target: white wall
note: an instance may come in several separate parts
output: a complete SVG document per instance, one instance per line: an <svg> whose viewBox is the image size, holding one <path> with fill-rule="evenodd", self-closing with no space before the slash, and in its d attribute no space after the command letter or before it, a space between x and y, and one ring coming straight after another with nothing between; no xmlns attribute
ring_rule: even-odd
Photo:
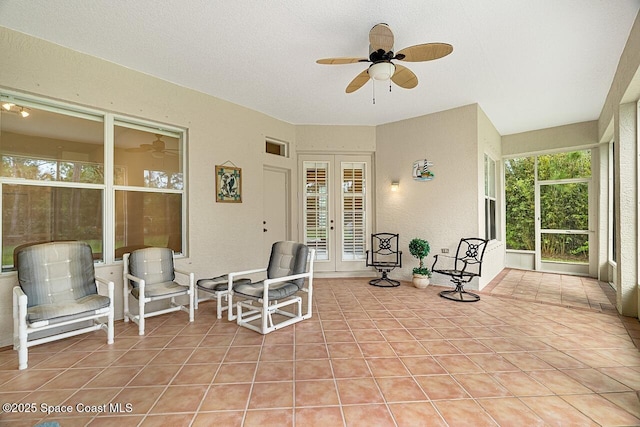
<svg viewBox="0 0 640 427"><path fill-rule="evenodd" d="M208 277L239 269L251 268L251 263L262 259L262 245L247 242L262 242L262 183L263 163L268 163L291 170L294 183L296 165L295 126L237 105L77 52L16 32L0 27L0 51L2 55L0 70L0 85L5 88L95 108L188 128L189 159L188 168L189 232L188 257L179 261L179 265L195 272L197 277ZM229 160L243 169L243 204L215 203L214 166ZM0 346L10 345L12 328L11 288L17 283L15 273L0 275ZM122 318L122 292L121 265L98 267L96 273L116 281L116 316ZM287 159L275 159L264 154L266 136L290 142L291 156ZM297 229L295 217L291 228Z"/></svg>
<svg viewBox="0 0 640 427"><path fill-rule="evenodd" d="M506 157L524 156L537 153L551 151L565 151L570 148L580 148L597 144L598 121L588 121L549 128L502 136L502 154Z"/></svg>
<svg viewBox="0 0 640 427"><path fill-rule="evenodd" d="M311 152L338 153L336 152L363 152L372 153L376 151L376 126L344 126L322 125L297 125L295 131L295 135L298 151Z"/></svg>
<svg viewBox="0 0 640 427"><path fill-rule="evenodd" d="M489 242L484 255L482 267L482 275L479 279L478 288L481 289L489 283L505 266L505 257L504 228L502 224L502 213L504 204L503 195L502 150L502 138L488 117L479 106L477 112L477 123L478 135L477 139L478 151L478 214L478 236L484 237L485 222L484 195L484 154L489 155L496 163L496 221L497 239Z"/></svg>
<svg viewBox="0 0 640 427"><path fill-rule="evenodd" d="M431 254L426 261L428 268L433 262L433 255L441 252L441 248L448 248L451 254L455 253L460 237L484 236L484 231L479 228L480 204L478 199L484 195L478 191L483 188L478 182L483 173L479 159L478 133L479 107L474 104L415 118L378 126L376 142L376 232L399 232L404 267L391 275L404 280L410 280L412 268L418 266L418 260L411 256L408 249L409 240L416 237L428 240L431 246ZM436 177L431 181L420 182L412 180L412 166L414 161L425 158L435 163L431 169ZM497 148L499 135L494 130L489 130L483 118L483 134L486 138L486 146ZM431 283L448 284L448 277L434 275ZM399 181L399 191L391 192L390 185L392 181ZM478 283L472 282L470 288L478 289Z"/></svg>

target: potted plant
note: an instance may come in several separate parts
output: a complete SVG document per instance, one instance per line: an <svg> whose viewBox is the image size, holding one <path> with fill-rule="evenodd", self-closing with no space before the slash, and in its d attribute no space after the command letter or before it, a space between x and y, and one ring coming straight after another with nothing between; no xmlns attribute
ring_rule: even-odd
<svg viewBox="0 0 640 427"><path fill-rule="evenodd" d="M412 256L419 259L419 267L413 268L413 276L412 283L417 288L425 288L430 284L429 279L432 274L429 268L424 266L424 258L427 257L430 251L430 245L428 241L418 238L413 238L409 244L409 250Z"/></svg>

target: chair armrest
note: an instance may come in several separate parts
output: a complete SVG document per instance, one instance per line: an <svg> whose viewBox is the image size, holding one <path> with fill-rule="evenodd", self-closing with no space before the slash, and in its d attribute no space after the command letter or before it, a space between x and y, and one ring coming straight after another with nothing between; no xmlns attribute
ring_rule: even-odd
<svg viewBox="0 0 640 427"><path fill-rule="evenodd" d="M311 278L313 273L314 272L310 271L309 272L293 275L276 278L264 280L262 285L263 287L263 298L265 302L269 300L268 294L270 285L276 283L291 281L298 279L305 278ZM266 299L265 297L266 294Z"/></svg>
<svg viewBox="0 0 640 427"><path fill-rule="evenodd" d="M192 273L185 270L177 268L174 268L174 272L177 273L181 274L185 276L188 276Z"/></svg>
<svg viewBox="0 0 640 427"><path fill-rule="evenodd" d="M101 293L100 290L106 286L106 294L110 299L112 302L114 299L114 292L115 286L113 281L109 281L103 278L96 276L95 279L99 294L105 295L105 293Z"/></svg>
<svg viewBox="0 0 640 427"><path fill-rule="evenodd" d="M16 286L13 288L14 304L14 308L18 307L23 305L25 309L26 310L28 299L27 295L24 292L20 286Z"/></svg>
<svg viewBox="0 0 640 427"><path fill-rule="evenodd" d="M273 283L277 283L291 281L298 279L303 278L311 277L312 273L311 270L310 272L302 273L294 275L270 279L266 279L264 282L265 285L269 285Z"/></svg>
<svg viewBox="0 0 640 427"><path fill-rule="evenodd" d="M15 286L13 289L13 308L14 330L14 340L18 336L21 327L25 328L27 320L27 312L28 298L20 286Z"/></svg>
<svg viewBox="0 0 640 427"><path fill-rule="evenodd" d="M267 271L266 267L262 268L237 272L233 272L228 274L228 277L231 282L234 277L241 275L253 274Z"/></svg>
<svg viewBox="0 0 640 427"><path fill-rule="evenodd" d="M435 254L434 257L434 262L433 262L431 270L434 271L437 263L438 263L439 259L445 258L448 259L440 262L450 262L447 260L452 260L454 263L456 259L457 258L452 256L440 254Z"/></svg>
<svg viewBox="0 0 640 427"><path fill-rule="evenodd" d="M133 275L129 273L126 274L126 279L134 281L134 282L143 283L145 282L145 280Z"/></svg>
<svg viewBox="0 0 640 427"><path fill-rule="evenodd" d="M124 286L129 286L129 285L128 281L131 280L138 283L138 287L139 289L140 295L145 295L145 286L146 282L145 280L133 275L129 273L127 273L125 277L125 281Z"/></svg>

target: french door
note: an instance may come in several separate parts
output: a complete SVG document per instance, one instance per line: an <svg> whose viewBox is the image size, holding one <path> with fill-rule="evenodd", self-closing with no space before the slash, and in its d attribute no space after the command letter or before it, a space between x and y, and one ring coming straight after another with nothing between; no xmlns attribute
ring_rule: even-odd
<svg viewBox="0 0 640 427"><path fill-rule="evenodd" d="M300 155L299 160L299 169L301 173L301 195L302 241L310 247L316 250L316 270L331 272L366 270L366 242L371 230L371 217L370 212L372 188L371 181L371 157L359 155Z"/></svg>

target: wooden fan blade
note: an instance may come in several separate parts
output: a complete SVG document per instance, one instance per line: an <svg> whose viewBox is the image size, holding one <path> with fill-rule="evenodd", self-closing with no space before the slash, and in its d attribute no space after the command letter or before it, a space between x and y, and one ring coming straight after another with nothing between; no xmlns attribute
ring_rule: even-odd
<svg viewBox="0 0 640 427"><path fill-rule="evenodd" d="M320 59L315 62L319 64L332 65L337 65L354 63L363 62L368 62L368 59L364 58L344 57L339 58L330 58Z"/></svg>
<svg viewBox="0 0 640 427"><path fill-rule="evenodd" d="M346 93L350 93L354 92L360 88L365 84L366 84L369 79L368 69L366 69L356 76L349 84L346 89Z"/></svg>
<svg viewBox="0 0 640 427"><path fill-rule="evenodd" d="M393 33L390 28L387 24L382 23L374 26L370 31L369 37L370 47L370 53L377 50L382 49L386 52L392 51L394 43L394 37Z"/></svg>
<svg viewBox="0 0 640 427"><path fill-rule="evenodd" d="M394 64L396 68L394 73L391 79L395 84L403 88L408 89L414 88L417 86L418 82L417 76L410 70L408 68L398 64Z"/></svg>
<svg viewBox="0 0 640 427"><path fill-rule="evenodd" d="M408 47L397 52L397 56L403 55L405 56L401 60L409 62L417 62L428 61L438 59L448 55L453 51L453 47L449 44L443 43L428 43Z"/></svg>

